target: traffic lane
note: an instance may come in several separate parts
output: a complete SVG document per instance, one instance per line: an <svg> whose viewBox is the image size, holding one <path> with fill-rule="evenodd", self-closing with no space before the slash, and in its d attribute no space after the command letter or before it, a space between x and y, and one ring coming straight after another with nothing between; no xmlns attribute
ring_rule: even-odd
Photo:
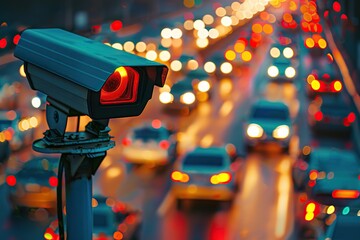
<svg viewBox="0 0 360 240"><path fill-rule="evenodd" d="M293 226L293 205L292 182L290 172L292 160L289 156L280 154L261 154L255 153L248 156L245 164L244 175L239 193L236 197L231 212L230 231L231 235L228 239L286 239L291 235Z"/></svg>

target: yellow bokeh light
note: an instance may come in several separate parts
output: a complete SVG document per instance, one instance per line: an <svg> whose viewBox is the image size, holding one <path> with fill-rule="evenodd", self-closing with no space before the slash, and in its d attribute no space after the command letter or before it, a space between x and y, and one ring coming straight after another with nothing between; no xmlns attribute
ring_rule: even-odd
<svg viewBox="0 0 360 240"><path fill-rule="evenodd" d="M171 56L170 52L166 50L162 51L161 51L159 55L160 60L165 62L170 60Z"/></svg>
<svg viewBox="0 0 360 240"><path fill-rule="evenodd" d="M204 69L207 73L211 73L215 72L216 68L216 67L215 63L208 61L210 62L206 62L204 65Z"/></svg>
<svg viewBox="0 0 360 240"><path fill-rule="evenodd" d="M305 42L306 46L309 48L313 48L315 45L315 43L313 39L311 38L307 38Z"/></svg>
<svg viewBox="0 0 360 240"><path fill-rule="evenodd" d="M342 83L341 82L337 80L337 81L334 82L333 86L336 91L341 91L342 87Z"/></svg>
<svg viewBox="0 0 360 240"><path fill-rule="evenodd" d="M128 52L132 52L135 48L135 44L133 42L129 41L125 42L123 46L124 50Z"/></svg>
<svg viewBox="0 0 360 240"><path fill-rule="evenodd" d="M311 85L312 89L317 90L321 89L320 88L320 82L317 80L313 80L311 83Z"/></svg>
<svg viewBox="0 0 360 240"><path fill-rule="evenodd" d="M189 31L192 30L193 30L194 26L194 24L193 20L189 19L190 20L186 20L184 23L184 29Z"/></svg>
<svg viewBox="0 0 360 240"><path fill-rule="evenodd" d="M242 52L241 56L243 61L246 62L247 62L251 61L252 57L252 55L250 51L246 51Z"/></svg>
<svg viewBox="0 0 360 240"><path fill-rule="evenodd" d="M203 16L203 22L207 25L211 25L214 21L214 19L212 15L208 14L207 14Z"/></svg>
<svg viewBox="0 0 360 240"><path fill-rule="evenodd" d="M240 42L236 42L234 46L234 50L239 53L242 53L245 49L245 45L242 41Z"/></svg>
<svg viewBox="0 0 360 240"><path fill-rule="evenodd" d="M157 59L157 53L153 50L151 50L147 52L145 57L149 60L153 61Z"/></svg>
<svg viewBox="0 0 360 240"><path fill-rule="evenodd" d="M327 209L327 214L329 214L329 215L334 213L335 211L335 207L332 205L330 205Z"/></svg>
<svg viewBox="0 0 360 240"><path fill-rule="evenodd" d="M207 39L200 39L200 38L196 40L196 45L200 48L204 48L208 46L209 42L209 40Z"/></svg>
<svg viewBox="0 0 360 240"><path fill-rule="evenodd" d="M227 74L231 73L233 69L232 65L228 62L225 62L221 64L220 69L222 73Z"/></svg>
<svg viewBox="0 0 360 240"><path fill-rule="evenodd" d="M142 42L138 42L135 47L136 51L141 53L142 52L146 51L146 43L141 41Z"/></svg>
<svg viewBox="0 0 360 240"><path fill-rule="evenodd" d="M215 13L218 17L222 17L226 15L226 9L222 7L218 7L215 11Z"/></svg>
<svg viewBox="0 0 360 240"><path fill-rule="evenodd" d="M233 61L236 57L236 53L232 50L227 50L225 53L225 58L230 61Z"/></svg>
<svg viewBox="0 0 360 240"><path fill-rule="evenodd" d="M264 33L269 35L269 34L273 33L273 28L271 24L264 24L263 29L263 31Z"/></svg>
<svg viewBox="0 0 360 240"><path fill-rule="evenodd" d="M182 64L179 60L175 60L171 62L170 66L171 70L175 71L176 72L181 70L182 68Z"/></svg>
<svg viewBox="0 0 360 240"><path fill-rule="evenodd" d="M327 43L325 39L322 38L318 40L318 44L320 48L325 49L327 47Z"/></svg>
<svg viewBox="0 0 360 240"><path fill-rule="evenodd" d="M252 31L256 33L261 33L263 30L262 25L261 25L258 23L254 24L252 26Z"/></svg>

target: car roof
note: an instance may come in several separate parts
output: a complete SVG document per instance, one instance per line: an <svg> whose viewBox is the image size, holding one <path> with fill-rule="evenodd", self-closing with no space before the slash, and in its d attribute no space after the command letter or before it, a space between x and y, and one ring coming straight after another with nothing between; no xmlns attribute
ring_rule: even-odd
<svg viewBox="0 0 360 240"><path fill-rule="evenodd" d="M189 152L187 153L190 154L199 155L220 154L225 154L227 153L225 149L226 148L220 147L210 147L206 148L200 147L196 147L196 148Z"/></svg>
<svg viewBox="0 0 360 240"><path fill-rule="evenodd" d="M346 168L350 166L359 167L360 165L356 155L354 152L347 150L339 149L335 148L319 147L321 148L316 148L311 151L309 163L311 167L319 167L321 171L324 168L336 166L337 167L332 170L343 170L340 168Z"/></svg>
<svg viewBox="0 0 360 240"><path fill-rule="evenodd" d="M288 111L288 107L284 102L278 101L272 101L264 99L260 99L253 104L253 108L263 107L266 108L272 108L283 109L287 109Z"/></svg>
<svg viewBox="0 0 360 240"><path fill-rule="evenodd" d="M359 225L360 217L356 215L347 215L337 214L336 220L329 226L326 233L326 237L328 237L332 239L351 239L355 237L356 236L360 236L360 230Z"/></svg>

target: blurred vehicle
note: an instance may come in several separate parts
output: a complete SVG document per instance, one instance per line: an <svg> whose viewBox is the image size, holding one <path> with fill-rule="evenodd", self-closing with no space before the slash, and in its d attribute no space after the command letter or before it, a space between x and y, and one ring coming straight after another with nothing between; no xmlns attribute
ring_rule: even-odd
<svg viewBox="0 0 360 240"><path fill-rule="evenodd" d="M295 57L296 53L294 49L290 44L275 43L271 46L269 54L273 59L274 63L277 63L277 58L279 62L284 61L286 60L284 59L292 59Z"/></svg>
<svg viewBox="0 0 360 240"><path fill-rule="evenodd" d="M323 240L334 239L332 240L341 239L354 239L358 237L356 236L360 236L360 232L359 223L360 218L358 213L360 208L356 208L353 210L349 208L344 208L340 214L340 212L335 215L334 213L334 217L330 220L332 221L326 229L324 235L318 237L319 240Z"/></svg>
<svg viewBox="0 0 360 240"><path fill-rule="evenodd" d="M1 76L0 81L0 109L3 110L14 110L18 108L19 104L19 96L21 88L21 83Z"/></svg>
<svg viewBox="0 0 360 240"><path fill-rule="evenodd" d="M165 91L160 93L159 98L160 102L164 104L164 108L169 111L173 110L188 113L192 110L197 106L198 102L193 84L191 78L186 78L173 84L169 92Z"/></svg>
<svg viewBox="0 0 360 240"><path fill-rule="evenodd" d="M360 203L360 184L359 180L360 172L360 164L356 155L353 151L325 148L320 148L310 154L311 162L309 162L309 167L308 174L309 178L308 187L308 193L311 198L324 205L346 205L351 203Z"/></svg>
<svg viewBox="0 0 360 240"><path fill-rule="evenodd" d="M307 93L309 97L313 97L318 94L336 94L342 91L343 87L343 84L339 75L336 75L332 67L330 65L328 69L316 71L316 70L312 71L312 73L307 76Z"/></svg>
<svg viewBox="0 0 360 240"><path fill-rule="evenodd" d="M200 68L198 68L198 69L190 71L187 73L187 77L191 79L195 89L196 97L200 103L206 101L211 98L212 92L213 83L212 79L208 73L204 70Z"/></svg>
<svg viewBox="0 0 360 240"><path fill-rule="evenodd" d="M293 169L293 177L295 184L295 188L300 189L307 190L311 198L314 199L313 195L318 195L319 198L329 199L332 205L335 201L334 199L340 198L342 193L346 193L348 193L350 197L352 192L348 190L354 190L353 194L356 195L356 191L360 191L360 184L358 180L360 173L360 163L358 160L357 156L353 151L326 147L320 147L312 150L310 154L305 157L307 158L298 160ZM342 192L342 190L346 190L347 191Z"/></svg>
<svg viewBox="0 0 360 240"><path fill-rule="evenodd" d="M349 135L351 132L352 126L356 119L356 115L350 102L344 95L340 94L334 95L326 95L318 96L309 104L308 111L308 122L313 132L317 133L334 134L334 133L338 134Z"/></svg>
<svg viewBox="0 0 360 240"><path fill-rule="evenodd" d="M196 147L196 148L186 153L177 161L171 174L172 186L172 191L177 199L195 199L218 200L223 200L227 201L232 199L238 183L238 175L239 161L231 161L233 160L224 147L212 147L206 148Z"/></svg>
<svg viewBox="0 0 360 240"><path fill-rule="evenodd" d="M291 138L293 134L292 120L291 120L288 106L282 102L276 101L270 101L262 99L255 102L251 107L250 112L244 126L245 140L245 144L248 149L260 144L276 143L286 151L288 151Z"/></svg>
<svg viewBox="0 0 360 240"><path fill-rule="evenodd" d="M116 239L129 240L133 240L138 239L139 230L141 225L141 214L139 210L133 209L127 204L101 195L94 195L92 200L93 214L93 240L111 240ZM56 219L50 223L49 227L45 230L44 239L49 240L59 240L58 220Z"/></svg>
<svg viewBox="0 0 360 240"><path fill-rule="evenodd" d="M177 141L176 136L174 131L167 127L164 123L157 119L150 122L147 122L130 130L127 134L125 138L122 139L123 155L124 159L128 162L138 164L161 165L165 165L169 163L174 161L177 155Z"/></svg>
<svg viewBox="0 0 360 240"><path fill-rule="evenodd" d="M55 157L41 156L43 157L35 157L24 163L20 170L14 173L8 174L6 178L6 181L10 188L10 198L12 203L15 208L38 208L47 209L53 213L56 209L56 188L58 183L57 172L59 158Z"/></svg>
<svg viewBox="0 0 360 240"><path fill-rule="evenodd" d="M0 141L5 140L9 141L11 150L14 151L20 150L23 147L31 144L33 139L34 129L38 124L37 117L21 118L20 113L12 110L6 111L0 111Z"/></svg>
<svg viewBox="0 0 360 240"><path fill-rule="evenodd" d="M267 72L268 75L272 81L287 82L292 82L294 79L297 73L296 72L296 67L295 63L288 58L284 57L277 57L279 58L274 58L273 61L272 65L268 67ZM272 52L276 52L276 49L275 51ZM275 54L272 55L276 56Z"/></svg>
<svg viewBox="0 0 360 240"><path fill-rule="evenodd" d="M304 43L307 49L308 47L310 55L310 56L314 58L318 58L324 56L328 53L331 52L329 48L328 47L327 41L319 34L314 34L306 38Z"/></svg>

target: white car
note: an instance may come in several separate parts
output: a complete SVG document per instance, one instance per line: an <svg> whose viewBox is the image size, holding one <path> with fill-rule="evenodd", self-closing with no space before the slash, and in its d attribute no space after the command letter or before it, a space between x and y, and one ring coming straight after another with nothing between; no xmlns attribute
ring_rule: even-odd
<svg viewBox="0 0 360 240"><path fill-rule="evenodd" d="M244 131L245 135L244 139L246 147L249 149L259 144L274 143L279 144L284 150L288 151L290 140L293 134L292 121L290 115L288 106L282 102L274 101L270 101L262 99L256 102L251 106L250 113L244 127Z"/></svg>
<svg viewBox="0 0 360 240"><path fill-rule="evenodd" d="M151 122L148 122L136 127L129 131L125 138L122 139L122 144L123 156L126 161L131 163L138 164L146 164L158 166L161 165L165 165L173 161L177 154L177 140L173 131L168 129L160 120L156 119Z"/></svg>
<svg viewBox="0 0 360 240"><path fill-rule="evenodd" d="M177 199L195 199L218 200L232 200L237 184L239 161L232 161L231 157L228 153L225 148L219 147L214 147L204 148L198 147L193 150L185 154L175 165L173 172L171 173L172 187L172 191Z"/></svg>

